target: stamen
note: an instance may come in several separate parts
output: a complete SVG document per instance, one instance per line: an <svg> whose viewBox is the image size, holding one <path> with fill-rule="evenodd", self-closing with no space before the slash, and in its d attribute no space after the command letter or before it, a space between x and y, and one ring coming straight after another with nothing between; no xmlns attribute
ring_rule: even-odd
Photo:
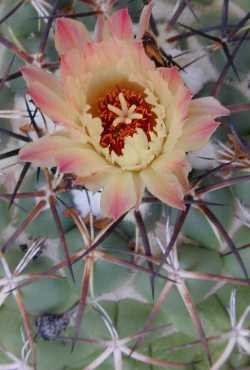
<svg viewBox="0 0 250 370"><path fill-rule="evenodd" d="M136 106L134 103L133 106L132 104L128 110L128 113L132 113L136 110Z"/></svg>
<svg viewBox="0 0 250 370"><path fill-rule="evenodd" d="M114 106L115 105L108 104L108 109L112 112L118 115L119 116L123 115L122 114L122 110Z"/></svg>
<svg viewBox="0 0 250 370"><path fill-rule="evenodd" d="M137 108L135 104L131 105L128 109L128 105L123 93L121 91L118 96L121 107L121 109L120 109L113 105L109 104L108 103L108 108L111 112L115 113L118 117L115 118L112 123L114 127L121 123L130 124L135 119L142 119L143 115L135 112L136 108Z"/></svg>
<svg viewBox="0 0 250 370"><path fill-rule="evenodd" d="M133 120L128 117L127 116L124 120L125 123L127 124L131 124L132 121Z"/></svg>
<svg viewBox="0 0 250 370"><path fill-rule="evenodd" d="M119 125L120 123L124 123L128 124L131 123L131 119L130 122L126 122L127 118L124 119L124 117L120 117L120 116L118 117L113 120L112 126L115 127Z"/></svg>
<svg viewBox="0 0 250 370"><path fill-rule="evenodd" d="M105 95L99 98L98 105L99 110L98 115L102 119L103 130L100 139L100 145L104 148L109 148L110 155L114 151L118 156L122 155L122 151L124 147L126 138L131 137L140 129L144 131L149 142L151 141L151 135L154 131L154 128L156 124L156 115L152 110L152 106L145 101L144 93L138 89L134 88L134 86L130 88L126 87L115 86L107 91Z"/></svg>
<svg viewBox="0 0 250 370"><path fill-rule="evenodd" d="M126 115L128 112L128 106L125 98L122 92L118 95L122 110Z"/></svg>
<svg viewBox="0 0 250 370"><path fill-rule="evenodd" d="M136 119L142 119L143 117L143 115L139 113L132 113L128 116L131 120Z"/></svg>

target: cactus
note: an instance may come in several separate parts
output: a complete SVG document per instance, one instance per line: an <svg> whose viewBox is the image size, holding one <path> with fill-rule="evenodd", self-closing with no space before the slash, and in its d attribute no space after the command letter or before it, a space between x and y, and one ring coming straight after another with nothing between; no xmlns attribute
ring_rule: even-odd
<svg viewBox="0 0 250 370"><path fill-rule="evenodd" d="M249 55L249 2L245 0L210 0L172 1L156 0L152 3L135 0L67 0L3 0L0 6L0 49L1 57L0 94L0 369L33 370L133 370L179 369L190 370L250 370L250 217L249 174L250 170L249 143L250 132ZM140 16L153 5L151 17L146 30L151 36L149 45L142 36L140 43L154 67L177 71L196 98L213 96L230 111L207 144L188 153L188 162L192 167L182 206L164 201L148 188L143 194L140 204L134 204L118 214L103 212L102 191L89 191L75 173L61 170L61 163L47 166L23 160L26 148L54 129L54 119L49 118L33 97L28 80L28 90L23 76L29 65L58 76L60 64L59 56L54 42L55 24L58 19L72 19L84 24L91 34L97 34L96 21L106 23L117 10L127 8L138 36ZM141 114L132 109L126 116L128 122L141 118ZM66 116L68 107L61 107ZM127 186L128 195L133 190Z"/></svg>

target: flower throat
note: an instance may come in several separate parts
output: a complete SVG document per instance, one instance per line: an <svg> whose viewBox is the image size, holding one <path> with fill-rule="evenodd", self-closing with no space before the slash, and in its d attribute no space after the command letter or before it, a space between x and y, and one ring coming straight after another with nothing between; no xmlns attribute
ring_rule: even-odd
<svg viewBox="0 0 250 370"><path fill-rule="evenodd" d="M109 154L113 151L119 156L121 156L126 137L132 137L136 132L139 129L143 130L149 143L151 140L151 132L154 132L154 128L156 124L156 115L152 110L152 105L146 102L143 92L137 91L134 89L126 87L122 87L118 84L111 88L102 96L98 98L96 115L102 120L102 124L103 130L100 137L100 145L104 148L109 148Z"/></svg>

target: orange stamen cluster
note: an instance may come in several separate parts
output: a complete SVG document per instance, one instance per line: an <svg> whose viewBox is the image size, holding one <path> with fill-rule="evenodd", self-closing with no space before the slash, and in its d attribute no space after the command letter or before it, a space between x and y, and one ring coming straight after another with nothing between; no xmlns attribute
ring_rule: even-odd
<svg viewBox="0 0 250 370"><path fill-rule="evenodd" d="M150 133L154 131L154 127L156 124L156 115L152 110L152 105L146 102L143 92L136 91L129 88L117 86L112 88L102 97L98 99L98 115L102 121L103 130L101 134L100 145L105 148L109 148L110 154L113 150L118 156L122 155L122 151L126 137L130 136L131 138L136 132L138 128L142 129L146 135L149 142L151 141ZM108 108L109 104L120 109L120 104L119 95L121 92L126 100L129 109L132 105L136 106L135 112L141 114L142 118L138 119L133 119L132 122L128 124L124 122L114 125L113 123L117 116L117 115Z"/></svg>

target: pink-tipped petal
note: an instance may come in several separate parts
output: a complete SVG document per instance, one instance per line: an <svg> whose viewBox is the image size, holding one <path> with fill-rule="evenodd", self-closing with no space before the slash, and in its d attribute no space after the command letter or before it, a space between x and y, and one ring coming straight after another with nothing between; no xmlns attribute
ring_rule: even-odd
<svg viewBox="0 0 250 370"><path fill-rule="evenodd" d="M210 120L206 117L196 119L192 118L188 119L184 127L182 136L177 143L177 147L181 149L186 152L191 151L197 150L201 148L206 145L210 138L213 133L220 124L220 122L214 120Z"/></svg>
<svg viewBox="0 0 250 370"><path fill-rule="evenodd" d="M110 170L112 167L98 154L94 150L87 147L81 146L72 145L72 146L68 148L61 152L59 152L55 155L57 163L61 173L74 173L79 176L86 177L102 172Z"/></svg>
<svg viewBox="0 0 250 370"><path fill-rule="evenodd" d="M77 21L67 18L58 18L56 22L55 41L55 45L57 50L60 55L63 54L71 49L81 49L84 43L90 39L89 33L85 26L81 22Z"/></svg>
<svg viewBox="0 0 250 370"><path fill-rule="evenodd" d="M138 188L136 188L137 183L134 180L133 174L129 172L120 172L122 173L109 177L106 183L102 194L101 203L101 207L105 215L110 218L117 219L127 211L132 208L137 204L138 199L138 195L141 196Z"/></svg>
<svg viewBox="0 0 250 370"><path fill-rule="evenodd" d="M136 40L141 40L145 32L148 30L149 26L150 17L152 13L153 3L153 1L149 1L151 2L143 8L140 18L139 25L139 29L136 38L138 39Z"/></svg>
<svg viewBox="0 0 250 370"><path fill-rule="evenodd" d="M193 99L189 106L189 115L196 116L200 115L200 116L204 115L208 115L212 118L229 115L230 111L222 105L221 106L220 102L213 97L205 97L203 98Z"/></svg>
<svg viewBox="0 0 250 370"><path fill-rule="evenodd" d="M176 102L176 107L182 114L182 119L185 119L187 115L189 110L189 106L192 98L192 92L186 87L182 78L179 72L176 67L172 67L170 68L159 68L162 77L167 81L168 87L171 93L175 98Z"/></svg>
<svg viewBox="0 0 250 370"><path fill-rule="evenodd" d="M160 157L155 160L152 166L158 173L163 173L170 172L174 174L177 178L179 182L182 186L185 192L186 191L190 188L189 187L188 175L191 170L191 166L189 162L187 161L186 156L184 151L180 150L174 150L170 152L172 153L166 152L168 153L163 153Z"/></svg>
<svg viewBox="0 0 250 370"><path fill-rule="evenodd" d="M84 186L88 189L95 192L100 190L100 189L104 187L105 184L110 176L110 172L99 172L97 173L87 177L78 176L75 182L76 185L82 185Z"/></svg>
<svg viewBox="0 0 250 370"><path fill-rule="evenodd" d="M50 73L42 69L32 66L25 66L21 68L21 70L22 74L27 83L28 87L29 86L33 83L39 83L41 84L50 90L52 90L56 95L61 96L62 96L62 90L61 85L57 79Z"/></svg>
<svg viewBox="0 0 250 370"><path fill-rule="evenodd" d="M72 117L70 114L71 110L67 108L67 104L64 99L62 86L58 80L51 74L41 69L35 68L37 67L24 66L21 70L24 77L27 83L28 87L28 92L32 98L39 108L53 120L57 122L68 124L72 124Z"/></svg>
<svg viewBox="0 0 250 370"><path fill-rule="evenodd" d="M176 67L167 68L163 67L158 69L164 79L168 82L168 86L169 88L172 92L173 93L178 89L181 87L184 87L184 83L182 78Z"/></svg>
<svg viewBox="0 0 250 370"><path fill-rule="evenodd" d="M61 173L74 173L77 175L86 177L97 174L99 172L109 171L112 167L99 155L88 146L78 143L66 136L55 134L54 135L46 136L24 146L19 153L19 158L24 161L30 161L40 166L47 167L58 166Z"/></svg>
<svg viewBox="0 0 250 370"><path fill-rule="evenodd" d="M77 126L75 118L75 113L65 100L62 96L58 95L52 90L48 88L40 83L36 82L30 84L28 87L28 92L36 104L41 110L44 113L48 115L51 119L57 123L60 123L66 126L76 127Z"/></svg>
<svg viewBox="0 0 250 370"><path fill-rule="evenodd" d="M151 168L148 168L141 172L141 176L145 184L147 189L157 198L168 205L172 207L184 210L185 209L183 189L175 176L169 172L161 173Z"/></svg>
<svg viewBox="0 0 250 370"><path fill-rule="evenodd" d="M96 42L99 42L103 40L104 31L105 27L105 19L102 13L101 15L97 16L97 18L95 26L94 34L94 38Z"/></svg>
<svg viewBox="0 0 250 370"><path fill-rule="evenodd" d="M67 98L78 111L84 110L86 92L84 88L86 84L84 78L86 78L86 74L84 70L83 57L83 53L78 49L71 49L70 51L61 56L60 73L60 77L63 88L64 94Z"/></svg>
<svg viewBox="0 0 250 370"><path fill-rule="evenodd" d="M176 97L178 103L177 104L178 109L181 111L183 120L186 119L187 115L188 115L189 107L192 97L192 92L186 88L184 87L183 89L179 91L179 95L177 96Z"/></svg>
<svg viewBox="0 0 250 370"><path fill-rule="evenodd" d="M32 162L39 166L51 166L51 167L56 165L56 157L57 153L65 151L68 147L72 146L72 141L65 136L61 135L51 135L49 136L45 136L41 138L34 142L26 144L19 152L19 158L23 161Z"/></svg>
<svg viewBox="0 0 250 370"><path fill-rule="evenodd" d="M63 84L65 78L69 76L71 76L75 78L75 79L79 78L79 74L81 74L82 62L82 53L77 49L72 49L68 51L68 52L61 56L60 71L60 75L62 83Z"/></svg>
<svg viewBox="0 0 250 370"><path fill-rule="evenodd" d="M133 37L133 24L128 12L128 8L124 8L119 10L112 15L109 20L109 25L111 33L114 37L116 37L120 39L132 39Z"/></svg>
<svg viewBox="0 0 250 370"><path fill-rule="evenodd" d="M185 151L197 150L206 145L209 139L213 133L220 124L220 122L215 121L214 118L221 116L227 115L230 113L229 110L222 106L215 98L211 97L201 98L192 100L189 105L188 110L188 117L184 124L182 137L180 139L178 143L178 147Z"/></svg>

